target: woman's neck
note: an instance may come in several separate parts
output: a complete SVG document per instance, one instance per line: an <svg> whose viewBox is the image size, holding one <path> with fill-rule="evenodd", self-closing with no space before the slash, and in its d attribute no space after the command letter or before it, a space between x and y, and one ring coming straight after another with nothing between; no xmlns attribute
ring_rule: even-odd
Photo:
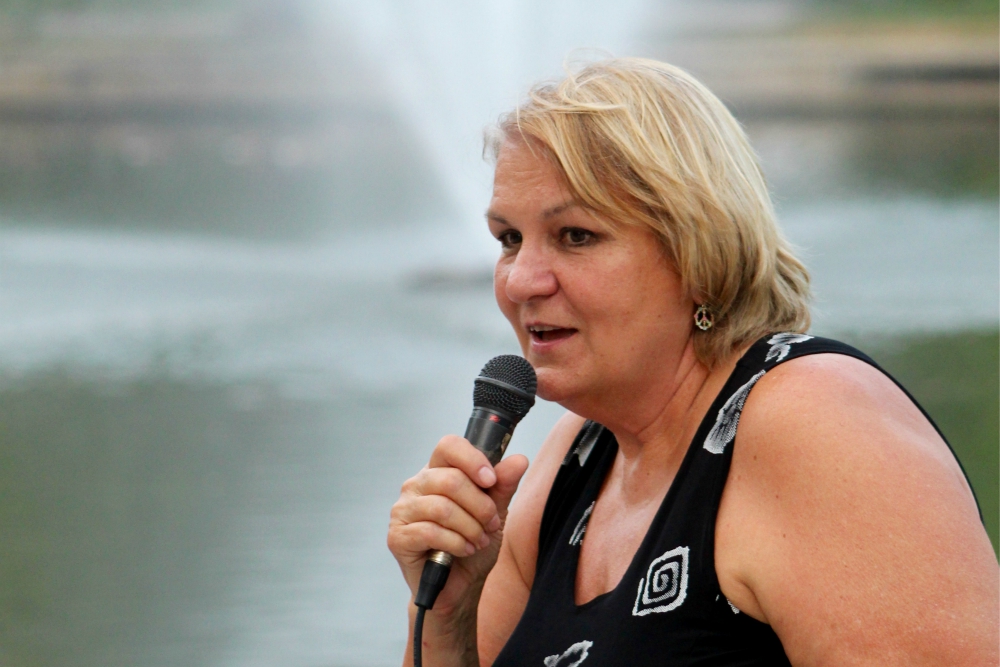
<svg viewBox="0 0 1000 667"><path fill-rule="evenodd" d="M672 476L679 466L703 418L742 355L743 349L710 369L698 360L690 342L676 365L662 373L651 376L642 386L630 387L595 401L595 409L577 413L599 422L615 434L620 453L611 475L619 476L641 497L645 495L644 488L662 488L662 475Z"/></svg>

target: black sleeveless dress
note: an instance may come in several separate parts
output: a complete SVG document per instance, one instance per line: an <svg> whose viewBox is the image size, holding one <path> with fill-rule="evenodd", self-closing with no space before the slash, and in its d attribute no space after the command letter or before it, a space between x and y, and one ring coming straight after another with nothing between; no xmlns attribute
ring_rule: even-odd
<svg viewBox="0 0 1000 667"><path fill-rule="evenodd" d="M731 463L735 435L742 408L754 384L777 364L802 356L820 353L844 354L878 366L860 351L838 342L801 334L781 333L764 337L751 347L737 365L703 420L666 496L618 587L578 607L575 603L576 568L590 513L618 449L613 435L601 425L588 421L577 436L553 483L542 518L535 581L522 618L494 664L499 667L699 666L763 666L790 665L780 642L770 626L741 613L721 592L714 565L716 516Z"/></svg>

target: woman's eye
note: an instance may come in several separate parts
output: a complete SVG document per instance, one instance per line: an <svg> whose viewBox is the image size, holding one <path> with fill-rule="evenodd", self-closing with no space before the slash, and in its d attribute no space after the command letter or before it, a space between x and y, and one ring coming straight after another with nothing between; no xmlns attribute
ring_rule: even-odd
<svg viewBox="0 0 1000 667"><path fill-rule="evenodd" d="M509 249L519 245L522 239L520 232L509 230L502 233L497 237L504 249Z"/></svg>
<svg viewBox="0 0 1000 667"><path fill-rule="evenodd" d="M595 233L579 228L568 228L563 230L563 237L566 243L572 246L582 246L591 243L595 237Z"/></svg>

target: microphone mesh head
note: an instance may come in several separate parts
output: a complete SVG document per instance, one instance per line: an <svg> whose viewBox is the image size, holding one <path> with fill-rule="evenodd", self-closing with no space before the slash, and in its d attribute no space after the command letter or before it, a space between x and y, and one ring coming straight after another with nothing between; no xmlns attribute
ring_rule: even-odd
<svg viewBox="0 0 1000 667"><path fill-rule="evenodd" d="M533 405L537 386L537 380L535 372L531 365L522 357L514 355L500 355L487 362L480 374L480 378L487 378L501 382L519 390L527 396L494 384L477 380L474 384L473 402L476 407L497 408L510 414L516 421L520 421Z"/></svg>

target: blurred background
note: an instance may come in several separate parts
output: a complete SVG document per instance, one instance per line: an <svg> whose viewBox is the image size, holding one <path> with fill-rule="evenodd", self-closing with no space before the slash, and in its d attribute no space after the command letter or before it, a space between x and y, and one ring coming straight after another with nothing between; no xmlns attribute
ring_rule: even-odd
<svg viewBox="0 0 1000 667"><path fill-rule="evenodd" d="M494 304L490 285L494 243L482 222L492 171L481 159L481 129L518 100L532 82L560 75L564 62L610 54L651 56L688 68L721 96L745 125L762 159L786 233L800 248L816 280L815 330L862 346L911 389L951 439L976 487L995 549L998 523L998 228L998 7L982 0L496 0L492 2L384 0L0 0L0 666L377 666L398 664L404 650L407 591L384 544L389 509L403 480L420 467L440 435L465 429L473 378L488 357L517 347ZM532 456L561 409L541 402L518 429L512 448Z"/></svg>

